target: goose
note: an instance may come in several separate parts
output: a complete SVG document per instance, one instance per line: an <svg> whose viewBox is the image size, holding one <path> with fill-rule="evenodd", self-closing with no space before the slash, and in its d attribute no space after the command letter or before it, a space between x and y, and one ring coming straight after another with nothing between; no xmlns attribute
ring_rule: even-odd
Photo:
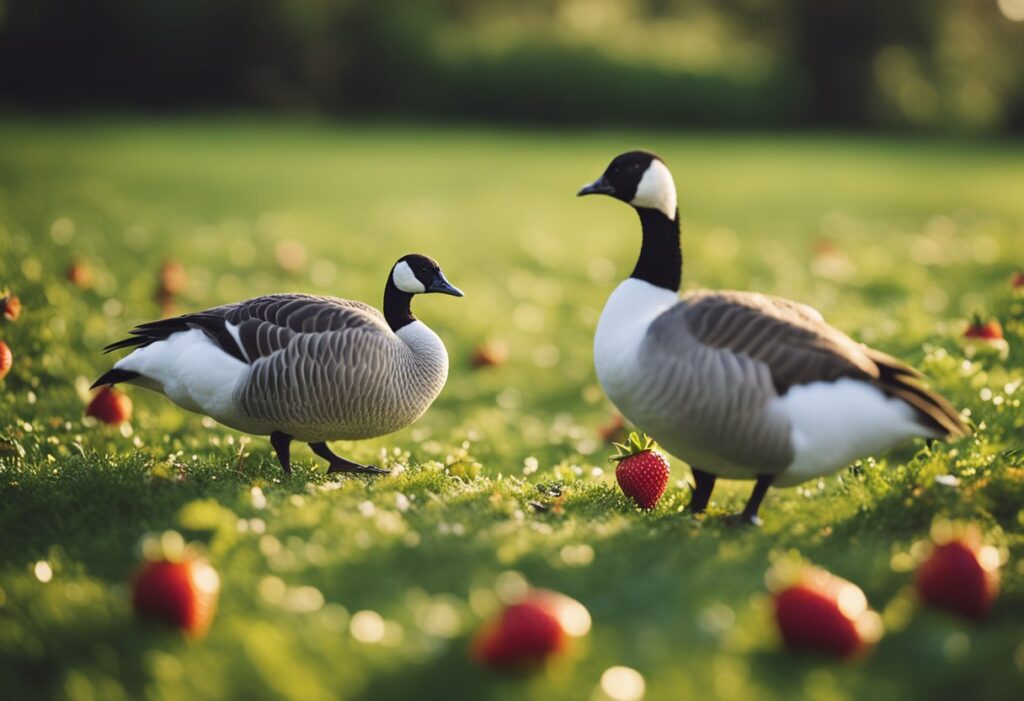
<svg viewBox="0 0 1024 701"><path fill-rule="evenodd" d="M760 526L759 507L770 486L786 487L835 472L861 458L882 452L914 437L953 439L967 434L967 427L949 401L920 384L921 373L891 356L858 343L825 322L820 312L800 303L755 292L697 291L679 296L682 262L676 187L664 160L645 150L617 155L599 178L578 191L577 196L606 195L631 205L639 215L642 232L641 250L632 274L612 292L599 318L594 339L594 361L598 379L607 396L624 416L690 465L695 482L689 511L700 514L706 509L717 478L756 480L743 512L731 519Z"/></svg>
<svg viewBox="0 0 1024 701"><path fill-rule="evenodd" d="M332 453L326 441L364 439L392 433L412 423L426 411L444 387L448 372L448 355L439 336L412 314L410 303L414 294L439 293L462 297L463 293L448 282L435 259L412 253L399 259L390 270L384 290L383 313L362 302L303 294L274 294L140 325L131 331L130 337L106 346L105 352L126 348L134 349L94 383L93 387L124 382L159 392L183 409L206 415L228 427L255 435L267 435L285 473L291 473L290 446L296 440L308 443L314 453L329 462L328 472L382 474L388 471L351 461Z"/></svg>

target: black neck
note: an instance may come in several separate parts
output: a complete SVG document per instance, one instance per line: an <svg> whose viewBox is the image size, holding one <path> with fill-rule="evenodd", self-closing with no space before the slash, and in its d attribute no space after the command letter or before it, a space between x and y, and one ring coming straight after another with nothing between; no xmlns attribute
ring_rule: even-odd
<svg viewBox="0 0 1024 701"><path fill-rule="evenodd" d="M678 291L681 283L682 267L682 256L678 218L678 211L675 219L671 219L657 209L636 207L641 221L643 238L640 254L631 276L657 286L674 291Z"/></svg>
<svg viewBox="0 0 1024 701"><path fill-rule="evenodd" d="M385 289L383 307L385 319L394 332L417 320L412 313L410 306L413 295L398 289L390 278Z"/></svg>

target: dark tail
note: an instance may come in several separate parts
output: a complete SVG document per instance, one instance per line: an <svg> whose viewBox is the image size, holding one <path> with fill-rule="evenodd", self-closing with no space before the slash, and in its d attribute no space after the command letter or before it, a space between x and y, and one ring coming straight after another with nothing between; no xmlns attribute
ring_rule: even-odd
<svg viewBox="0 0 1024 701"><path fill-rule="evenodd" d="M129 381L139 377L139 373L116 368L112 368L101 376L91 387L90 390L103 385L113 385L117 383Z"/></svg>
<svg viewBox="0 0 1024 701"><path fill-rule="evenodd" d="M925 387L920 384L921 373L890 356L870 349L872 359L880 369L880 376L876 382L879 387L888 394L901 399L916 409L922 424L948 438L958 438L971 434L969 426L960 418L960 414L952 404L938 393Z"/></svg>

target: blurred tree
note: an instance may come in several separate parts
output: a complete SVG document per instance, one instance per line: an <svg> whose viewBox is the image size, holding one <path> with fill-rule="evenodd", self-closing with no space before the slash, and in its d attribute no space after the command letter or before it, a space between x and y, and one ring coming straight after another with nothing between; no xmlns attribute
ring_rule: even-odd
<svg viewBox="0 0 1024 701"><path fill-rule="evenodd" d="M571 123L739 126L908 127L980 130L1024 127L1024 0L489 0L92 0L0 0L0 104L30 108L109 107L176 109L235 107L332 113Z"/></svg>

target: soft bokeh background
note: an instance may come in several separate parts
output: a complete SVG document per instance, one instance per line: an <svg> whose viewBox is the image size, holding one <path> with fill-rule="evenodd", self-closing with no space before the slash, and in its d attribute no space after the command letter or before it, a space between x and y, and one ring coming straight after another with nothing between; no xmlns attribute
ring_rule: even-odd
<svg viewBox="0 0 1024 701"><path fill-rule="evenodd" d="M8 105L32 108L129 108L160 109L256 108L277 112L557 124L646 125L765 128L826 127L896 128L988 133L1024 130L1024 0L574 0L136 0L3 0L0 4L0 85Z"/></svg>
<svg viewBox="0 0 1024 701"><path fill-rule="evenodd" d="M1024 297L1009 281L1024 265L1024 0L706 0L682 1L0 0L0 281L25 303L20 320L0 323L15 366L0 386L0 699L11 699L499 699L640 701L632 690L601 682L606 669L625 664L643 675L647 700L1024 698L1024 415ZM639 241L635 215L613 200L573 196L613 155L639 145L659 151L677 176L686 258L685 287L757 289L811 303L841 330L916 364L979 428L957 445L910 446L825 479L768 494L762 531L736 531L722 517L741 508L751 484L722 482L704 519L686 517L688 467L673 458L670 487L656 510L642 515L617 492L607 458L612 411L594 377L590 345L601 304L633 263ZM111 428L82 417L90 382L113 361L99 350L138 322L270 292L299 290L379 302L387 267L412 249L435 255L467 298L418 298L414 308L445 340L453 363L449 383L431 411L410 429L336 450L396 470L385 479L327 479L306 447L295 447L295 476L284 478L264 438L247 438L136 389L132 422ZM860 584L889 631L874 653L850 664L780 650L763 582L770 563L796 553ZM525 580L577 597L593 618L591 633L563 660L530 679L497 675L468 661L469 639L506 590ZM143 533L170 529L204 545L224 584L220 610L207 639L192 642L132 617L128 591ZM989 622L974 625L918 607L908 584L935 517L974 521L1005 558L1002 595ZM960 336L975 311L1000 318L1010 344L1006 357L966 345ZM181 264L188 282L167 307L155 294L162 264ZM474 349L488 343L508 350L504 366L474 368Z"/></svg>

